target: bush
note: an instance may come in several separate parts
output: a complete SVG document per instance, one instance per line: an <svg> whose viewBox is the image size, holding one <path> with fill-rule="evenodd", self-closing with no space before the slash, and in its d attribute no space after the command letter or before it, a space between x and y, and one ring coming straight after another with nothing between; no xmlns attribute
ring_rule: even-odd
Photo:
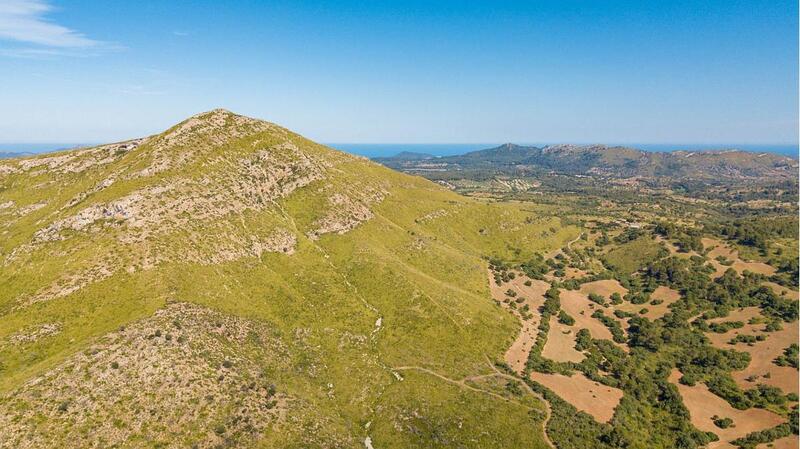
<svg viewBox="0 0 800 449"><path fill-rule="evenodd" d="M562 310L560 310L558 316L558 321L562 324L569 326L573 326L575 322L574 318Z"/></svg>
<svg viewBox="0 0 800 449"><path fill-rule="evenodd" d="M725 429L731 427L733 424L733 420L729 418L725 417L726 418L721 418L715 415L711 418L716 426L721 429Z"/></svg>

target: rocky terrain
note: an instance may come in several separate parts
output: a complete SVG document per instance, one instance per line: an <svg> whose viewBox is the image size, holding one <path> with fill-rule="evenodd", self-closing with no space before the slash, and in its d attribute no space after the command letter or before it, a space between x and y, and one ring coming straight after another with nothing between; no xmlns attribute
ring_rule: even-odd
<svg viewBox="0 0 800 449"><path fill-rule="evenodd" d="M391 171L375 163L321 146L277 125L218 109L191 117L160 134L102 146L0 161L0 376L0 447L363 447L366 440L373 447L547 447L539 412L543 405L535 399L515 399L493 383L473 385L457 379L495 375L489 360L501 359L519 324L492 302L486 280L486 257L524 257L558 248L578 232L542 210L535 213L521 205L488 203L461 197L429 181ZM531 430L509 434L504 427L511 423Z"/></svg>

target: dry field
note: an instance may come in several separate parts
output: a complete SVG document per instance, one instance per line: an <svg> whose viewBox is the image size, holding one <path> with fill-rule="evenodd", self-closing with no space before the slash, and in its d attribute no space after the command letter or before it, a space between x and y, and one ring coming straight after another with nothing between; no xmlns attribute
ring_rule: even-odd
<svg viewBox="0 0 800 449"><path fill-rule="evenodd" d="M732 377L741 388L751 388L759 383L767 384L780 388L786 393L793 392L798 393L798 370L789 366L782 367L773 363L774 359L783 353L783 350L791 344L798 342L798 323L783 323L783 329L779 331L770 333L765 341L757 342L751 346L739 343L734 348L749 353L752 359L749 365L745 370L734 372ZM745 379L751 376L760 376L754 382L750 382ZM763 376L769 372L768 378Z"/></svg>
<svg viewBox="0 0 800 449"><path fill-rule="evenodd" d="M773 363L774 359L782 354L785 348L798 341L798 323L783 323L783 329L779 331L768 333L764 331L765 324L747 324L751 318L760 317L760 309L756 307L746 307L732 311L727 317L710 319L709 323L731 321L741 321L746 323L742 328L734 329L722 334L710 332L705 333L713 346L723 349L733 349L749 353L751 357L751 362L745 370L732 372L732 376L738 385L744 389L749 389L760 383L771 385L780 388L785 392L798 392L798 371L792 367L782 367ZM766 335L766 340L750 344L742 343L731 345L727 343L737 335ZM752 376L758 377L755 381L751 382L746 379ZM768 373L767 377L763 376Z"/></svg>
<svg viewBox="0 0 800 449"><path fill-rule="evenodd" d="M543 385L571 404L579 410L586 412L600 422L609 422L613 416L614 412L623 395L624 391L595 382L587 378L581 373L576 373L569 377L558 374L544 374L535 372L531 374L531 379Z"/></svg>
<svg viewBox="0 0 800 449"><path fill-rule="evenodd" d="M544 301L544 294L550 286L545 281L531 280L531 286L524 285L525 280L530 280L519 272L513 281L497 286L490 270L489 275L490 289L493 299L500 301L502 307L510 311L520 319L521 327L519 334L504 355L505 362L516 372L521 372L524 368L538 333L539 321L541 317L538 310ZM523 320L518 309L511 308L507 303L503 302L509 289L514 290L518 296L514 298L525 297L525 301L517 307L528 304L532 318L528 320Z"/></svg>
<svg viewBox="0 0 800 449"><path fill-rule="evenodd" d="M652 305L648 303L642 304L634 304L627 302L611 307L627 312L634 313L638 315L640 310L644 308L648 310L643 316L651 320L655 320L664 316L669 310L669 306L680 298L680 293L677 291L668 287L660 286L651 294L651 300L662 300L663 302L657 305Z"/></svg>
<svg viewBox="0 0 800 449"><path fill-rule="evenodd" d="M572 327L576 332L581 329L588 329L594 339L605 339L612 340L612 335L608 328L601 322L591 316L594 311L600 309L604 309L603 307L590 301L586 295L578 291L574 291L561 289L560 294L561 308L575 319L575 323ZM613 316L609 310L606 310L606 315Z"/></svg>
<svg viewBox="0 0 800 449"><path fill-rule="evenodd" d="M571 267L567 267L565 270L565 275L564 279L576 279L585 277L588 273L586 271L579 269Z"/></svg>
<svg viewBox="0 0 800 449"><path fill-rule="evenodd" d="M714 259L719 256L723 256L734 263L730 266L740 274L746 270L760 274L771 275L777 272L775 268L763 262L747 262L743 261L739 258L738 251L732 249L719 240L708 238L702 238L702 243L705 248L714 248L706 255L712 262L717 271L713 277L717 277L726 271L729 267L722 265Z"/></svg>
<svg viewBox="0 0 800 449"><path fill-rule="evenodd" d="M579 329L577 326L567 326L558 322L557 317L550 317L550 327L546 343L542 352L543 357L559 362L574 362L578 363L584 359L584 355L575 349L575 340L576 334Z"/></svg>
<svg viewBox="0 0 800 449"><path fill-rule="evenodd" d="M790 289L772 282L765 282L764 285L769 287L778 295L787 297L787 298L796 300L800 299L800 291L796 290L792 290Z"/></svg>
<svg viewBox="0 0 800 449"><path fill-rule="evenodd" d="M684 403L690 412L692 424L699 430L713 432L721 439L708 445L709 449L720 448L734 448L729 442L753 432L773 427L785 421L782 417L766 410L754 408L746 410L739 410L732 407L723 399L710 392L705 385L699 383L692 387L683 385L678 382L681 376L678 370L674 369L669 378L670 382L677 386ZM734 421L734 425L726 429L720 429L714 424L712 419L715 415L721 418L729 418Z"/></svg>
<svg viewBox="0 0 800 449"><path fill-rule="evenodd" d="M800 445L800 440L797 435L791 435L777 440L772 443L768 443L762 444L757 446L756 449L797 449Z"/></svg>
<svg viewBox="0 0 800 449"><path fill-rule="evenodd" d="M586 295L593 293L603 296L607 299L614 293L618 293L623 297L629 291L620 285L618 281L613 279L611 280L601 280L582 284L580 288L580 292Z"/></svg>
<svg viewBox="0 0 800 449"><path fill-rule="evenodd" d="M706 332L705 334L710 340L712 345L721 349L734 349L733 345L727 344L730 340L738 335L753 335L764 334L765 323L755 324L747 324L751 318L762 317L760 313L760 308L754 306L737 309L730 312L728 316L724 317L714 318L707 321L710 323L720 323L730 321L740 321L745 323L744 327L737 329L732 329L727 332L723 333ZM746 344L741 343L736 345L736 349L741 350Z"/></svg>

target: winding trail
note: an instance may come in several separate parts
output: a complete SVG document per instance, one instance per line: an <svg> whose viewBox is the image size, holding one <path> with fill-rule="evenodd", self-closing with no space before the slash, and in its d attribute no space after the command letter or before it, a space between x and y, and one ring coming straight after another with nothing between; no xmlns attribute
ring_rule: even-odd
<svg viewBox="0 0 800 449"><path fill-rule="evenodd" d="M554 449L556 449L555 444L551 441L547 432L547 424L551 418L552 412L550 404L542 395L532 389L524 380L517 376L513 376L498 370L496 366L490 362L487 355L486 360L491 369L494 371L494 375L511 380L516 380L520 382L529 393L541 401L545 406L545 418L542 422L542 434L548 445Z"/></svg>
<svg viewBox="0 0 800 449"><path fill-rule="evenodd" d="M492 364L487 356L485 356L488 365L492 372L488 374L469 376L459 380L447 377L435 371L419 366L406 366L394 367L393 369L397 371L407 371L411 370L421 372L435 377L441 380L468 390L488 395L508 402L512 402L533 411L532 408L496 393L478 388L468 384L468 382L493 377L498 377L518 382L533 396L541 401L545 407L545 418L542 422L542 434L545 441L551 448L556 449L556 447L550 439L547 433L547 424L549 421L552 413L550 404L538 393L533 390L524 380L517 376L510 375L499 370Z"/></svg>
<svg viewBox="0 0 800 449"><path fill-rule="evenodd" d="M546 259L549 258L553 258L557 255L561 253L562 253L562 247L559 248L554 250L547 254ZM579 240L580 240L581 236L583 233L582 231L577 237L572 240L571 240L566 243L566 248L571 251L571 245Z"/></svg>

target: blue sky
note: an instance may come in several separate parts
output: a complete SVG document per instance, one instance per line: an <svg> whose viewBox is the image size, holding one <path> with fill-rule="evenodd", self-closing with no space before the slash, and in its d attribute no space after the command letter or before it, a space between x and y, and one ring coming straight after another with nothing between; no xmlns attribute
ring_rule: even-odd
<svg viewBox="0 0 800 449"><path fill-rule="evenodd" d="M564 1L488 2L448 1L358 2L262 1L218 2L0 0L0 142L102 142L155 133L194 113L218 107L276 122L321 142L431 142L796 143L798 131L798 14L796 1Z"/></svg>

